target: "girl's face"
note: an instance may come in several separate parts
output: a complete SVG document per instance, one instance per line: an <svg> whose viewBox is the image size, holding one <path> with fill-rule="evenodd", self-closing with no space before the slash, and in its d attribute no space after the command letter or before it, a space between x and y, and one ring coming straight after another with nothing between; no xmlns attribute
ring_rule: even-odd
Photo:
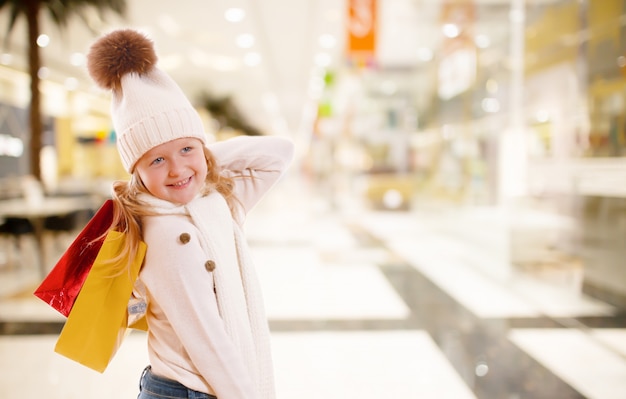
<svg viewBox="0 0 626 399"><path fill-rule="evenodd" d="M185 204L191 201L200 191L204 185L208 170L202 142L195 138L180 138L154 147L140 158L135 167L138 174L148 191L155 197L177 204Z"/></svg>

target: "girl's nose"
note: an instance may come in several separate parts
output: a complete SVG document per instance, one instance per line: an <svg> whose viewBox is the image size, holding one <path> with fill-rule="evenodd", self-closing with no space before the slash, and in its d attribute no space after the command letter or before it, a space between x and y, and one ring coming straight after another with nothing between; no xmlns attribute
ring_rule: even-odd
<svg viewBox="0 0 626 399"><path fill-rule="evenodd" d="M183 169L183 167L182 163L172 160L170 163L169 171L169 175L170 177L174 177L179 176Z"/></svg>

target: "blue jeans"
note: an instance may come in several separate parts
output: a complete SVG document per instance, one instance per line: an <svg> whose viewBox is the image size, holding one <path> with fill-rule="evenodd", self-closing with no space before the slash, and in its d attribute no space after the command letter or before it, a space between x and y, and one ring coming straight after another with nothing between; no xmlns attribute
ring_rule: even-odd
<svg viewBox="0 0 626 399"><path fill-rule="evenodd" d="M141 377L139 386L140 392L137 399L176 399L180 398L187 399L218 399L213 395L200 392L189 389L183 385L175 381L154 375L151 371L151 366L147 366L144 370Z"/></svg>

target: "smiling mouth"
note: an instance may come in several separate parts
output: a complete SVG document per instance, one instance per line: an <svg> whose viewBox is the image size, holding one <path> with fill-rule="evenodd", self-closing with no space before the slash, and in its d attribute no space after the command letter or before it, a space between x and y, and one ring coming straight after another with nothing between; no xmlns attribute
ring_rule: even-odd
<svg viewBox="0 0 626 399"><path fill-rule="evenodd" d="M191 181L191 177L190 177L186 179L175 183L170 185L170 186L177 187L182 187L186 185Z"/></svg>

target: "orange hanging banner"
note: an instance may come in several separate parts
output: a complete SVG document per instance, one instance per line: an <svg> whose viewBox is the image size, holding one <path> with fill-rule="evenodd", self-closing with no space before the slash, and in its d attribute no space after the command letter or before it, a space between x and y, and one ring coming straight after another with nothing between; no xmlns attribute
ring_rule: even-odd
<svg viewBox="0 0 626 399"><path fill-rule="evenodd" d="M348 0L348 15L347 26L348 42L347 44L348 58L355 60L369 62L373 60L376 48L376 27L377 23L376 12L376 0Z"/></svg>

